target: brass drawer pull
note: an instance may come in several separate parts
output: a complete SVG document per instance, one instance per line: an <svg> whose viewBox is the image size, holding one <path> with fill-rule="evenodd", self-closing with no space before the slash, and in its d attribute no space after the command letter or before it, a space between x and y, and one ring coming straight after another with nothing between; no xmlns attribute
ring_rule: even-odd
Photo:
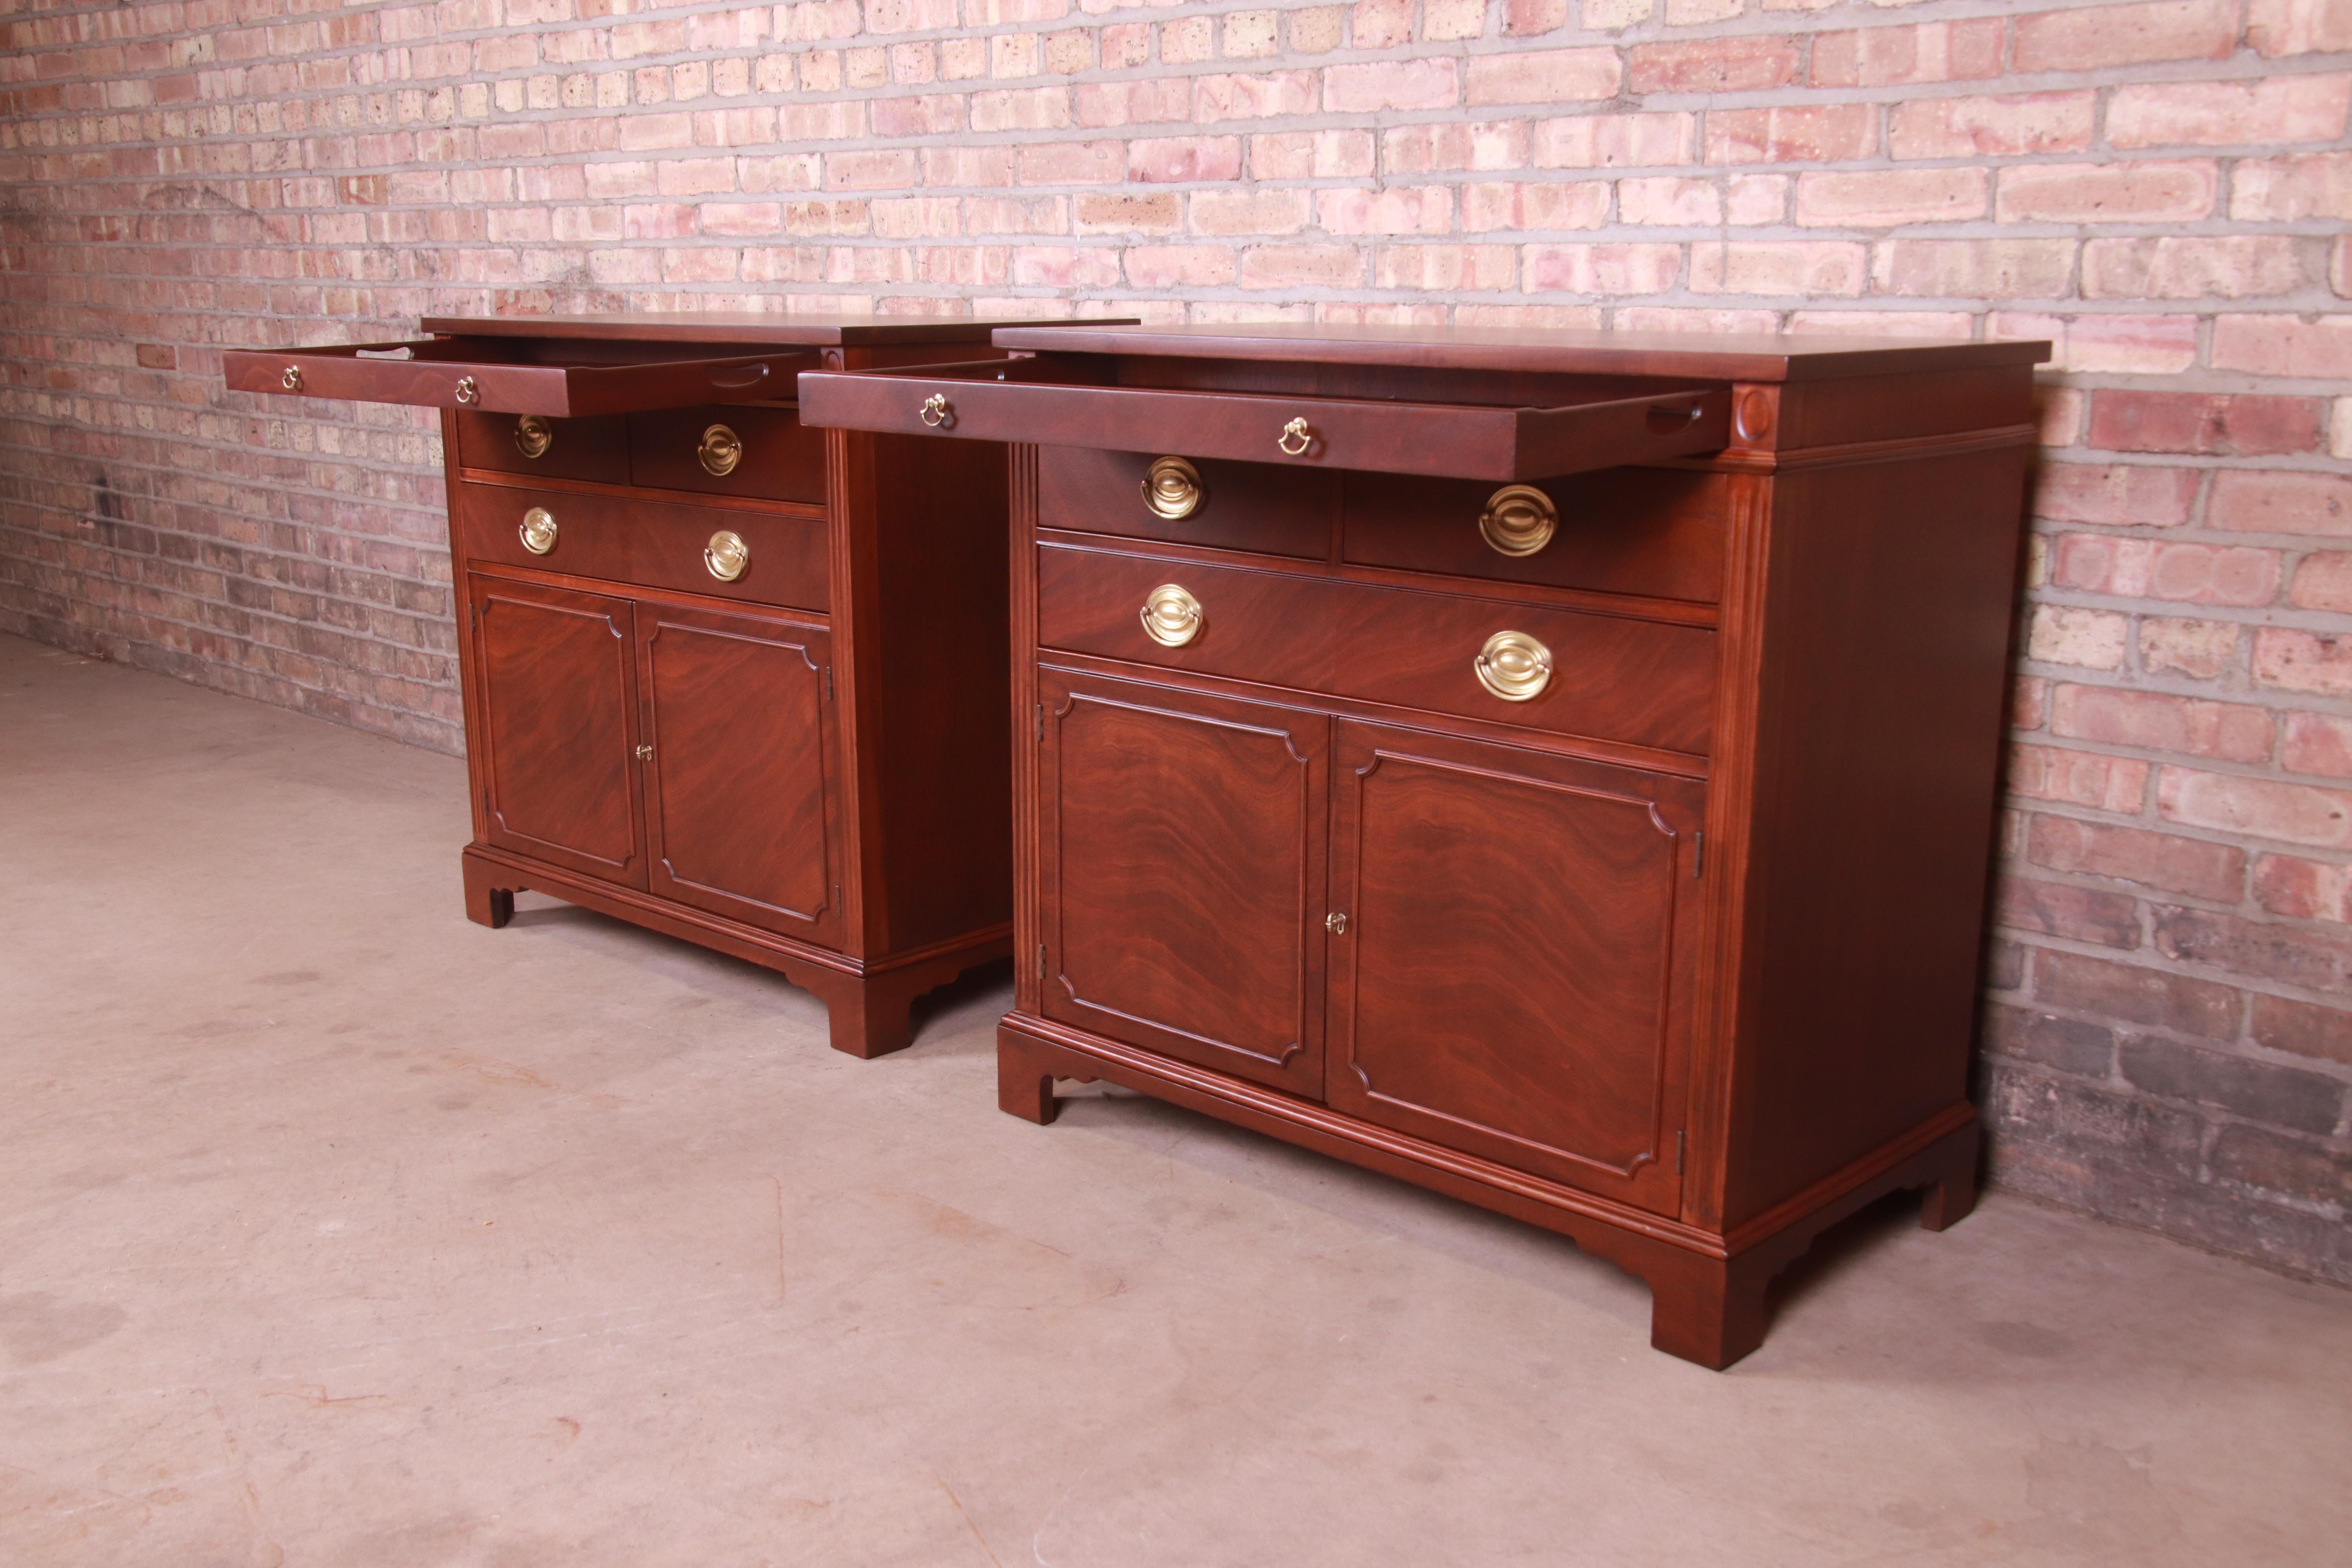
<svg viewBox="0 0 2352 1568"><path fill-rule="evenodd" d="M558 523L546 508L534 507L528 510L524 515L519 530L520 541L526 550L536 555L546 555L555 547L558 536Z"/></svg>
<svg viewBox="0 0 2352 1568"><path fill-rule="evenodd" d="M1327 931L1335 935L1344 935L1348 928L1348 917L1344 912L1336 912L1328 913L1326 921Z"/></svg>
<svg viewBox="0 0 2352 1568"><path fill-rule="evenodd" d="M1489 693L1508 701L1531 700L1546 689L1552 672L1552 654L1543 644L1524 633L1507 629L1489 637L1473 663L1479 682Z"/></svg>
<svg viewBox="0 0 2352 1568"><path fill-rule="evenodd" d="M1533 486L1513 484L1498 489L1490 498L1477 522L1484 541L1499 554L1522 558L1539 552L1552 541L1558 528L1558 510L1549 495Z"/></svg>
<svg viewBox="0 0 2352 1568"><path fill-rule="evenodd" d="M741 577L749 566L749 544L736 532L722 530L712 535L703 553L704 563L711 575L721 582L732 582Z"/></svg>
<svg viewBox="0 0 2352 1568"><path fill-rule="evenodd" d="M1314 436L1307 423L1303 417L1295 417L1286 425L1277 439L1277 447L1284 454L1295 457L1306 455L1313 445Z"/></svg>
<svg viewBox="0 0 2352 1568"><path fill-rule="evenodd" d="M1166 521L1178 521L1193 513L1205 499L1205 490L1197 469L1182 458L1171 456L1159 458L1150 465L1141 485L1145 504L1153 514Z"/></svg>
<svg viewBox="0 0 2352 1568"><path fill-rule="evenodd" d="M1160 645L1172 648L1184 646L1196 638L1203 621L1203 609L1196 599L1179 584L1166 584L1155 588L1148 595L1139 616L1146 635Z"/></svg>
<svg viewBox="0 0 2352 1568"><path fill-rule="evenodd" d="M299 366L289 365L285 369L281 377L281 384L284 389L289 392L299 391L302 384L302 374Z"/></svg>
<svg viewBox="0 0 2352 1568"><path fill-rule="evenodd" d="M635 749L635 753L639 761L651 761L654 755L654 747L650 744L638 744Z"/></svg>
<svg viewBox="0 0 2352 1568"><path fill-rule="evenodd" d="M950 403L944 394L934 394L924 401L920 407L919 416L926 426L936 428L953 425L954 415Z"/></svg>
<svg viewBox="0 0 2352 1568"><path fill-rule="evenodd" d="M461 405L471 405L478 401L479 390L477 378L471 375L463 376L457 384L454 392L455 400Z"/></svg>
<svg viewBox="0 0 2352 1568"><path fill-rule="evenodd" d="M743 445L738 434L726 425L712 425L704 431L697 454L700 464L713 477L726 477L735 470L743 458Z"/></svg>
<svg viewBox="0 0 2352 1568"><path fill-rule="evenodd" d="M552 427L545 418L533 415L525 415L519 419L515 434L515 445L525 458L536 459L544 456L552 446Z"/></svg>

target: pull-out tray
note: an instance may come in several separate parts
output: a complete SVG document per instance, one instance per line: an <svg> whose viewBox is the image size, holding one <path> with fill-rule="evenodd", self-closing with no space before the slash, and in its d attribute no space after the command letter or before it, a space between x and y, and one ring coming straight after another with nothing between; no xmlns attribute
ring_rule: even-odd
<svg viewBox="0 0 2352 1568"><path fill-rule="evenodd" d="M1714 451L1728 441L1730 391L1727 385L1682 385L1627 398L1621 384L1596 394L1594 400L1551 406L1508 406L1213 390L1180 390L1112 384L1107 369L1090 356L1044 355L1034 358L853 373L804 372L800 377L801 416L805 424L903 434L935 434L1003 442L1073 446L1492 480L1524 480Z"/></svg>
<svg viewBox="0 0 2352 1568"><path fill-rule="evenodd" d="M734 400L788 401L794 395L793 373L821 362L816 349L783 349L749 356L687 357L660 362L567 363L525 357L543 346L525 339L449 337L410 342L272 351L229 351L223 355L226 384L239 391L561 417L655 410Z"/></svg>

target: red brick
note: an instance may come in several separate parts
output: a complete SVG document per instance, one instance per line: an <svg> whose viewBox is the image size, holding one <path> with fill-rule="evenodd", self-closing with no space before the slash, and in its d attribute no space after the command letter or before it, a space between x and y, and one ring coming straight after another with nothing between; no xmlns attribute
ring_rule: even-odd
<svg viewBox="0 0 2352 1568"><path fill-rule="evenodd" d="M2270 759L2276 727L2268 711L2261 708L2179 697L2164 693L2062 683L2054 690L2051 731L2056 737L2184 753L2241 763L2261 763Z"/></svg>
<svg viewBox="0 0 2352 1568"><path fill-rule="evenodd" d="M2305 1002L2258 993L2253 997L2248 1037L2256 1044L2271 1049L2352 1066L2352 1008Z"/></svg>
<svg viewBox="0 0 2352 1568"><path fill-rule="evenodd" d="M1681 271L1682 247L1672 244L1570 244L1527 246L1523 260L1524 286L1530 291L1561 290L1588 294L1627 295L1660 293L1674 288Z"/></svg>
<svg viewBox="0 0 2352 1568"><path fill-rule="evenodd" d="M2106 877L2178 894L2231 903L2242 898L2247 883L2248 857L2239 847L2139 828L2100 824L2035 813L2029 826L2026 854L2031 862L2057 871Z"/></svg>
<svg viewBox="0 0 2352 1568"><path fill-rule="evenodd" d="M2352 635L2331 637L2291 628L2263 627L2256 632L2252 670L2257 683L2277 689L2335 697L2352 696Z"/></svg>
<svg viewBox="0 0 2352 1568"><path fill-rule="evenodd" d="M2157 3L2092 7L2025 16L2016 19L2011 68L2021 73L2075 71L2170 60L2226 58L2236 46L2236 6L2226 0L2160 0Z"/></svg>
<svg viewBox="0 0 2352 1568"><path fill-rule="evenodd" d="M2305 556L2297 568L2290 593L2290 602L2301 608L2352 612L2352 552L2323 552Z"/></svg>
<svg viewBox="0 0 2352 1568"><path fill-rule="evenodd" d="M1705 161L1710 163L1777 163L1843 162L1868 158L1878 150L1878 109L1869 104L1796 105L1771 108L1709 110L1705 119Z"/></svg>
<svg viewBox="0 0 2352 1568"><path fill-rule="evenodd" d="M2042 466L2033 502L2035 514L2057 521L2162 527L2177 526L2188 521L2195 497L2199 477L2195 469L2142 465L2102 465L2053 462Z"/></svg>
<svg viewBox="0 0 2352 1568"><path fill-rule="evenodd" d="M2352 152L2336 152L2265 160L2240 160L2232 169L2230 216L2242 221L2294 221L2311 218L2352 219Z"/></svg>
<svg viewBox="0 0 2352 1568"><path fill-rule="evenodd" d="M1895 105L1890 114L1888 136L1891 155L1898 159L1945 159L2075 152L2090 146L2095 109L2095 94L2082 92L2015 96L1916 100Z"/></svg>
<svg viewBox="0 0 2352 1568"><path fill-rule="evenodd" d="M2118 149L2169 145L2226 145L2326 141L2343 135L2352 100L2352 76L2292 75L2245 82L2175 82L2126 85L2114 89L2105 121L2108 142Z"/></svg>
<svg viewBox="0 0 2352 1568"><path fill-rule="evenodd" d="M1816 87L1872 87L1993 78L2000 74L2001 17L1989 16L1978 19L1823 33L1814 37L1811 51L1811 83Z"/></svg>
<svg viewBox="0 0 2352 1568"><path fill-rule="evenodd" d="M1990 183L1985 170L1974 168L1840 173L1811 172L1799 176L1795 219L1801 226L1871 227L1981 218L1987 209Z"/></svg>
<svg viewBox="0 0 2352 1568"><path fill-rule="evenodd" d="M2247 19L2247 42L2265 58L2276 58L2305 53L2352 51L2352 16L2339 0L2251 0Z"/></svg>
<svg viewBox="0 0 2352 1568"><path fill-rule="evenodd" d="M2315 452L2321 448L2326 416L2326 405L2316 398L2105 388L2092 394L2088 441L2091 446L2110 450L2242 457Z"/></svg>
<svg viewBox="0 0 2352 1568"><path fill-rule="evenodd" d="M1999 883L1994 920L1999 926L2012 931L2037 932L2126 950L2140 946L2141 935L2137 901L2128 895L2024 877L2004 876Z"/></svg>
<svg viewBox="0 0 2352 1568"><path fill-rule="evenodd" d="M1796 80L1800 61L1799 47L1794 39L1750 34L1685 42L1636 45L1631 51L1631 90L1635 93L1706 93L1763 89L1786 86Z"/></svg>
<svg viewBox="0 0 2352 1568"><path fill-rule="evenodd" d="M2208 526L2225 530L2315 535L2352 536L2352 477L2331 473L2228 469L2216 474L2207 510Z"/></svg>
<svg viewBox="0 0 2352 1568"><path fill-rule="evenodd" d="M2324 991L2352 991L2352 933L2284 926L2211 910L2160 908L2153 910L2154 946L2168 958L2231 970L2245 976ZM2324 1117L2322 1131L2334 1125L2333 1114ZM2339 1106L2343 1085L2335 1088Z"/></svg>
<svg viewBox="0 0 2352 1568"><path fill-rule="evenodd" d="M2322 848L2352 848L2352 794L2308 784L2167 766L2158 773L2158 811L2167 820L2217 832L2236 833Z"/></svg>
<svg viewBox="0 0 2352 1568"><path fill-rule="evenodd" d="M2242 641L2242 629L2234 623L2144 616L2139 627L2139 652L2142 668L2151 673L2178 673L2202 679L2215 679L2235 666Z"/></svg>
<svg viewBox="0 0 2352 1568"><path fill-rule="evenodd" d="M2007 775L2010 793L2021 798L2050 801L2125 814L2141 811L2151 770L2148 763L2137 760L2033 744L2020 744L2011 751Z"/></svg>
<svg viewBox="0 0 2352 1568"><path fill-rule="evenodd" d="M1454 59L1442 58L1381 61L1328 68L1324 76L1323 108L1329 112L1356 113L1394 110L1451 109L1458 101L1460 90ZM1485 57L1472 62L1472 103L1511 100L1479 98L1475 93L1480 78L1477 68L1488 59L1507 59L1511 57Z"/></svg>
<svg viewBox="0 0 2352 1568"><path fill-rule="evenodd" d="M2074 242L2065 239L1898 239L1883 242L1876 249L1872 279L1879 292L1900 296L1960 298L2055 298L2066 294L2073 268Z"/></svg>
<svg viewBox="0 0 2352 1568"><path fill-rule="evenodd" d="M2245 371L2252 374L2320 379L2352 379L2352 317L2324 317L2309 322L2293 314L2221 316L2214 320L2211 361L2217 369Z"/></svg>
<svg viewBox="0 0 2352 1568"><path fill-rule="evenodd" d="M2267 912L2290 918L2327 921L2341 923L2352 922L2352 867L2286 856L2264 855L2255 864L2252 884L2255 899Z"/></svg>
<svg viewBox="0 0 2352 1568"><path fill-rule="evenodd" d="M2122 1021L2154 1026L2216 1040L2235 1037L2243 1005L2242 992L2210 982L2066 952L2046 950L2036 955L2033 994L2043 1003Z"/></svg>
<svg viewBox="0 0 2352 1568"><path fill-rule="evenodd" d="M2217 165L2210 161L2147 162L2119 163L2017 164L2000 170L1995 206L2000 222L2140 223L2196 220L2211 215L2221 179Z"/></svg>
<svg viewBox="0 0 2352 1568"><path fill-rule="evenodd" d="M1604 100L1617 95L1623 76L1616 51L1603 47L1535 52L1522 51L1471 58L1467 65L1465 101L1471 106Z"/></svg>
<svg viewBox="0 0 2352 1568"><path fill-rule="evenodd" d="M2276 551L2221 547L2099 534L2070 533L2059 538L2051 579L2062 587L2125 597L2257 607L2274 601L2281 579L2281 557Z"/></svg>
<svg viewBox="0 0 2352 1568"><path fill-rule="evenodd" d="M1510 37L1537 36L1555 30L1565 24L1569 14L1569 0L1504 0L1504 32Z"/></svg>
<svg viewBox="0 0 2352 1568"><path fill-rule="evenodd" d="M2352 719L2315 712L2297 711L2287 714L2282 750L2282 766L2288 772L2352 779Z"/></svg>
<svg viewBox="0 0 2352 1568"><path fill-rule="evenodd" d="M2293 292L2305 281L2298 240L2287 235L2239 235L2235 236L2095 239L2084 247L2082 292L2084 299L2182 299L2277 296Z"/></svg>
<svg viewBox="0 0 2352 1568"><path fill-rule="evenodd" d="M1192 137L1141 138L1128 142L1127 178L1148 183L1223 182L1240 178L1243 145L1239 137Z"/></svg>

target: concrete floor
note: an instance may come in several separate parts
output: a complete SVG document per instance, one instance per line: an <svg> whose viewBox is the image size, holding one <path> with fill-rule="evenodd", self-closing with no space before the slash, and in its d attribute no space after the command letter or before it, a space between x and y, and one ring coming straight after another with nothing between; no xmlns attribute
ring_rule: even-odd
<svg viewBox="0 0 2352 1568"><path fill-rule="evenodd" d="M1891 1204L1825 1242L1792 1281L1765 1348L1726 1375L1650 1352L1645 1289L1552 1237L1141 1100L1087 1098L1043 1130L993 1110L992 1028L1010 989L992 975L946 996L908 1053L867 1064L829 1051L814 999L756 970L539 899L499 934L463 921L457 852L468 832L461 764L283 712L3 637L0 646L0 1564L726 1567L730 1565L1780 1564L2341 1564L2352 1551L2352 1299L2000 1195L1941 1237Z"/></svg>

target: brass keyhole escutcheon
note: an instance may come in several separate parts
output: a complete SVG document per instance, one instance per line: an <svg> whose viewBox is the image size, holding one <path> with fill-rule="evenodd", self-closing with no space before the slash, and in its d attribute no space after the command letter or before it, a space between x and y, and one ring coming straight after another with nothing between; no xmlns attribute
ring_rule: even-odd
<svg viewBox="0 0 2352 1568"><path fill-rule="evenodd" d="M546 555L555 547L558 536L558 523L546 508L533 507L525 512L519 530L520 541L526 550L537 555Z"/></svg>
<svg viewBox="0 0 2352 1568"><path fill-rule="evenodd" d="M1531 700L1546 689L1552 672L1552 656L1542 643L1521 632L1507 629L1489 637L1473 663L1479 683L1490 693L1507 701Z"/></svg>
<svg viewBox="0 0 2352 1568"><path fill-rule="evenodd" d="M697 454L701 467L713 477L724 477L732 473L740 463L743 454L743 444L736 432L725 425L712 425L704 431Z"/></svg>
<svg viewBox="0 0 2352 1568"><path fill-rule="evenodd" d="M1201 604L1181 585L1167 583L1150 592L1139 614L1143 629L1154 642L1171 648L1185 646L1196 637L1202 626L1204 614Z"/></svg>
<svg viewBox="0 0 2352 1568"><path fill-rule="evenodd" d="M477 379L471 375L466 375L457 382L454 390L455 400L461 405L471 405L478 401L479 390Z"/></svg>
<svg viewBox="0 0 2352 1568"><path fill-rule="evenodd" d="M515 434L515 445L525 458L536 459L544 456L551 447L553 431L547 419L534 415L525 415L519 420Z"/></svg>
<svg viewBox="0 0 2352 1568"><path fill-rule="evenodd" d="M1498 489L1489 499L1477 524L1486 544L1505 556L1522 557L1540 552L1554 538L1559 523L1558 510L1549 495L1536 487L1514 484Z"/></svg>
<svg viewBox="0 0 2352 1568"><path fill-rule="evenodd" d="M706 568L714 578L723 582L732 582L741 577L748 566L750 553L747 542L736 532L721 530L711 536L703 555Z"/></svg>
<svg viewBox="0 0 2352 1568"><path fill-rule="evenodd" d="M1177 521L1191 515L1205 500L1205 489L1195 468L1182 458L1169 456L1159 458L1150 465L1141 484L1145 504L1151 512L1163 520Z"/></svg>
<svg viewBox="0 0 2352 1568"><path fill-rule="evenodd" d="M1327 914L1327 931L1335 935L1344 935L1348 928L1348 918L1345 913L1337 911Z"/></svg>
<svg viewBox="0 0 2352 1568"><path fill-rule="evenodd" d="M650 744L638 744L635 749L635 753L639 761L650 761L655 756L654 747Z"/></svg>
<svg viewBox="0 0 2352 1568"><path fill-rule="evenodd" d="M1314 437L1310 427L1304 417L1295 417L1286 425L1277 438L1277 448L1286 455L1297 457L1305 455L1310 448Z"/></svg>
<svg viewBox="0 0 2352 1568"><path fill-rule="evenodd" d="M950 404L944 394L934 394L923 402L919 412L919 420L928 427L940 427L951 425L954 417Z"/></svg>
<svg viewBox="0 0 2352 1568"><path fill-rule="evenodd" d="M281 386L289 392L299 391L302 383L302 373L299 366L290 365L285 368L281 377Z"/></svg>

